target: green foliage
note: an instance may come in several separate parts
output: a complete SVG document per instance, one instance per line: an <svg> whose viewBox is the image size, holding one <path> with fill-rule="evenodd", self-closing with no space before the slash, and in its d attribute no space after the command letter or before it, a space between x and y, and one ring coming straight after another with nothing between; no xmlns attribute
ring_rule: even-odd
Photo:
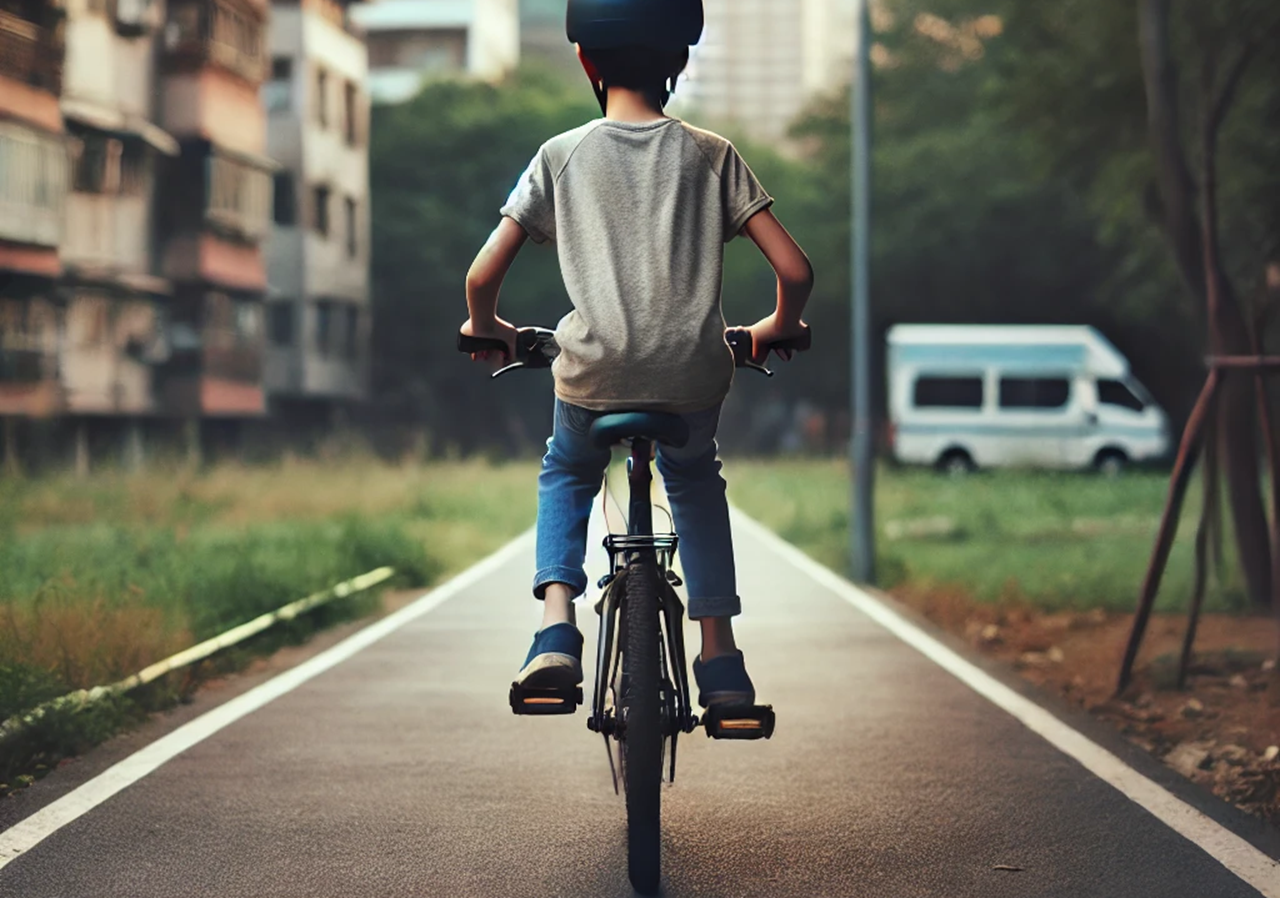
<svg viewBox="0 0 1280 898"><path fill-rule="evenodd" d="M1161 475L1136 472L1116 482L1092 475L1000 471L954 480L928 471L885 468L877 477L877 509L880 585L889 588L954 588L982 602L1016 598L1045 608L1101 608L1131 611L1151 552L1167 485ZM732 501L830 568L846 572L849 552L847 466L828 462L755 463L742 461L727 465ZM1183 609L1191 593L1193 532L1199 505L1189 499L1157 606L1161 610ZM1211 587L1206 606L1211 610L1242 610L1247 600L1234 573Z"/></svg>
<svg viewBox="0 0 1280 898"><path fill-rule="evenodd" d="M543 142L599 115L585 80L577 91L550 73L526 70L500 86L444 80L429 84L414 100L399 106L374 108L371 145L371 190L374 209L372 275L378 313L375 317L375 392L387 414L430 424L439 449L451 444L468 451L495 444L514 450L532 448L549 430L551 401L549 380L544 377L513 377L494 387L478 368L453 350L458 328L466 318L464 283L469 264L499 221L498 210ZM504 288L500 314L515 323L553 326L569 309L553 248L529 245L518 260Z"/></svg>

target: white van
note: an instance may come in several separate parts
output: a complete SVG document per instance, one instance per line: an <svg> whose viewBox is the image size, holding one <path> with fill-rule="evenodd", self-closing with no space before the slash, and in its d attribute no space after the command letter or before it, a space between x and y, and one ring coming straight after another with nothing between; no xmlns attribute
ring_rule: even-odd
<svg viewBox="0 0 1280 898"><path fill-rule="evenodd" d="M1130 463L1162 458L1170 449L1168 418L1131 374L1128 361L1095 328L1078 326L903 325L892 328L888 334L889 402L894 457L902 463L933 465L953 473L980 467L1020 466L1065 469L1093 468L1116 474Z"/></svg>

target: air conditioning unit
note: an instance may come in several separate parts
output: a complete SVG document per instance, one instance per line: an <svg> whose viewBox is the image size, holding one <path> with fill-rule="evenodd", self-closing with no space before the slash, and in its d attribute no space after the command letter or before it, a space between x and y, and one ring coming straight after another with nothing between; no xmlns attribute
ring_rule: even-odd
<svg viewBox="0 0 1280 898"><path fill-rule="evenodd" d="M131 37L144 35L158 28L160 23L160 5L154 0L116 0L116 30L121 35Z"/></svg>

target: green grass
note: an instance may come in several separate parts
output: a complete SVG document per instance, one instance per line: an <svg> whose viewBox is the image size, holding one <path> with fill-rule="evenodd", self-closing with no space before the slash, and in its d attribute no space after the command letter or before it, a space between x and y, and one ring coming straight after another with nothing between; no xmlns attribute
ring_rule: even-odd
<svg viewBox="0 0 1280 898"><path fill-rule="evenodd" d="M0 720L72 690L111 683L204 638L335 583L382 566L395 567L399 586L428 586L494 550L533 524L536 506L536 467L530 464L492 465L482 461L399 467L358 458L337 464L296 462L258 467L223 465L198 475L173 468L136 476L106 473L87 479L0 480ZM137 709L120 706L50 721L18 760L0 747L0 784L34 758L47 761L101 738ZM302 638L316 626L374 610L375 596L363 596L291 624L258 642L259 648ZM191 684L189 680L158 687L160 704ZM149 703L144 693L133 705Z"/></svg>
<svg viewBox="0 0 1280 898"><path fill-rule="evenodd" d="M878 560L881 585L891 588L954 587L980 601L1023 600L1048 608L1134 609L1167 492L1167 474L1137 471L1114 481L1087 474L1001 471L952 480L929 471L884 468L878 472L876 501ZM847 465L840 460L772 462L731 461L726 467L732 501L824 564L847 572L850 489ZM1186 607L1192 584L1192 541L1200 506L1198 486L1192 485L1157 607L1166 610ZM1223 583L1211 583L1206 605L1211 610L1239 610L1248 604L1235 571L1228 566Z"/></svg>

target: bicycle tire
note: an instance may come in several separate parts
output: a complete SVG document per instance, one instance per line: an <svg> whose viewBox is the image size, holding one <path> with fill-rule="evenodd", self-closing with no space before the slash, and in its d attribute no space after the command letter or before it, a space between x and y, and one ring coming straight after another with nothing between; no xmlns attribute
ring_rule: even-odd
<svg viewBox="0 0 1280 898"><path fill-rule="evenodd" d="M623 765L627 809L629 877L636 891L644 895L657 893L660 881L660 800L663 738L659 678L658 580L656 567L650 562L633 562L627 573L626 594L626 645L623 659L624 673L623 711L625 732L621 747L626 756Z"/></svg>

